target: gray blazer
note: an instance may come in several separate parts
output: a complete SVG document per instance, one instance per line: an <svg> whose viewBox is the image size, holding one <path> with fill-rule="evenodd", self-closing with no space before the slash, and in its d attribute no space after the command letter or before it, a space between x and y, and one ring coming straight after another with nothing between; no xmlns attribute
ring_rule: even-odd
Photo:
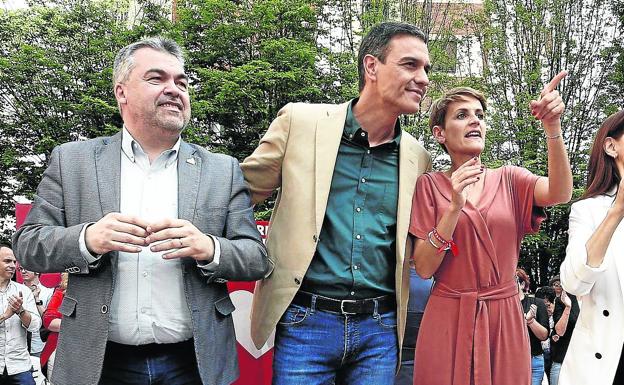
<svg viewBox="0 0 624 385"><path fill-rule="evenodd" d="M120 211L120 189L121 132L116 136L63 144L53 150L48 167L38 187L32 208L24 224L13 237L15 254L24 268L39 272L69 271L69 284L60 309L63 319L57 351L57 358L52 380L57 385L97 384L101 374L109 328L109 310L116 271L117 253L111 252L101 258L96 266L89 266L79 251L79 235L84 224L97 221L107 213ZM217 237L221 246L221 257L217 270L209 276L203 275L192 258L183 259L184 288L191 314L196 356L203 385L231 384L238 376L236 342L231 314L234 308L227 291L225 280L250 281L262 278L269 269L267 255L254 221L250 197L237 161L232 157L211 153L198 146L182 142L178 158L178 196L179 218L191 221L199 230Z"/></svg>

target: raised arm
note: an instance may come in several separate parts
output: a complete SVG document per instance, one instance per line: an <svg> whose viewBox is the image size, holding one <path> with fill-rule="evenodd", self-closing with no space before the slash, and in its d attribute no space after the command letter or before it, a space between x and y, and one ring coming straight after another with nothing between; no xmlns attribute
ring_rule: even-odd
<svg viewBox="0 0 624 385"><path fill-rule="evenodd" d="M459 217L461 211L466 201L465 187L478 181L480 176L483 171L483 166L479 164L476 158L472 158L451 173L451 182L453 191L451 203L448 208L444 213L435 227L438 233L443 239L448 241L452 239ZM434 236L428 236L429 239L423 239L411 237L413 244L412 255L416 271L422 278L430 278L436 271L440 265L444 257L445 253L439 250L442 245Z"/></svg>
<svg viewBox="0 0 624 385"><path fill-rule="evenodd" d="M565 106L561 97L556 89L561 80L567 75L567 71L562 71L551 80L541 92L539 101L532 100L530 104L532 115L542 122L544 128L548 154L548 176L537 180L534 195L536 206L545 207L570 201L572 194L572 175L569 161L562 134L561 119Z"/></svg>
<svg viewBox="0 0 624 385"><path fill-rule="evenodd" d="M623 190L624 180L619 186L617 195L612 205L607 202L602 202L597 198L582 200L572 205L569 221L569 238L565 259L561 266L561 283L565 290L577 296L588 295L594 284L606 269L603 263L606 253L616 229L624 217L624 194ZM606 215L598 225L591 221L593 217L606 211Z"/></svg>

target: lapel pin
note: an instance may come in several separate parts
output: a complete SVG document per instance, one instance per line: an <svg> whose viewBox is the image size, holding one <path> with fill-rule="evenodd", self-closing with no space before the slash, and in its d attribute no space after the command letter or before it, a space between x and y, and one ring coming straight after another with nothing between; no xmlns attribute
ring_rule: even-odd
<svg viewBox="0 0 624 385"><path fill-rule="evenodd" d="M195 165L196 163L195 159L193 158L188 158L186 161L186 163L188 163L192 165Z"/></svg>

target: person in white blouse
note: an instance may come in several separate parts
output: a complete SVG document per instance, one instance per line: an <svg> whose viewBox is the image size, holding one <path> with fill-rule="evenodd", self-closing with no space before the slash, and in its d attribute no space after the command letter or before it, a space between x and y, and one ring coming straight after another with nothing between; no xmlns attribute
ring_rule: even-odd
<svg viewBox="0 0 624 385"><path fill-rule="evenodd" d="M46 309L54 290L42 284L39 279L40 273L27 270L20 266L19 268L23 278L23 284L31 290L34 296L35 302L39 315L42 317L45 310ZM44 347L44 343L41 338L39 330L32 332L30 354L39 357Z"/></svg>
<svg viewBox="0 0 624 385"><path fill-rule="evenodd" d="M27 332L38 331L41 325L41 319L36 307L34 297L30 289L23 285L11 280L16 270L16 259L10 246L6 244L0 244L0 303L2 314L0 314L0 384L35 385L34 379L31 372L32 365L27 345Z"/></svg>
<svg viewBox="0 0 624 385"><path fill-rule="evenodd" d="M561 284L566 291L577 296L582 304L579 317L560 373L559 385L587 384L598 385L624 384L624 361L622 355L624 339L624 260L622 253L624 245L624 226L621 222L624 217L624 140L624 110L607 118L597 133L589 159L587 189L581 199L572 205L569 221L569 241L564 262L561 266Z"/></svg>

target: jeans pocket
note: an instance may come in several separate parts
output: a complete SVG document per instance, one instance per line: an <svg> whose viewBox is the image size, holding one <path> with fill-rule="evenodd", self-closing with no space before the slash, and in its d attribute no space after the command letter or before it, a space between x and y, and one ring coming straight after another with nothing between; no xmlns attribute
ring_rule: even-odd
<svg viewBox="0 0 624 385"><path fill-rule="evenodd" d="M396 312L386 312L388 313L372 315L373 316L381 327L391 329L396 329L397 325L397 321Z"/></svg>
<svg viewBox="0 0 624 385"><path fill-rule="evenodd" d="M301 324L308 316L310 312L309 308L297 305L291 304L286 310L280 319L278 323L283 326L293 326Z"/></svg>

